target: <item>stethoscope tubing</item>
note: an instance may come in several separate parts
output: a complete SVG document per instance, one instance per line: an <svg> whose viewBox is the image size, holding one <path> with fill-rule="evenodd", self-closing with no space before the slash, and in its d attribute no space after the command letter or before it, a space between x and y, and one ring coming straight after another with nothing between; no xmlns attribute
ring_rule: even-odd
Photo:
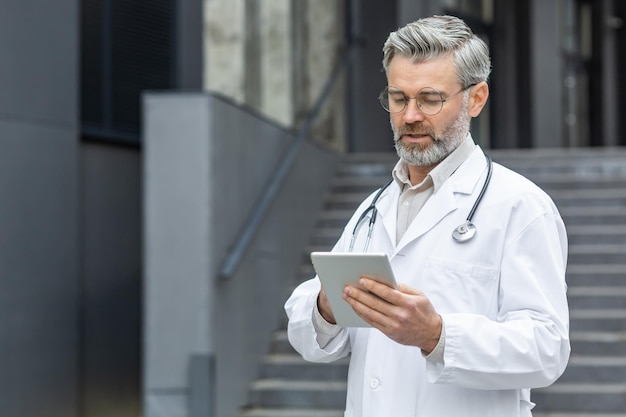
<svg viewBox="0 0 626 417"><path fill-rule="evenodd" d="M482 200L488 186L491 180L492 173L493 169L493 163L491 158L489 155L485 155L487 162L488 171L487 169L487 175L482 188L474 204L467 217L466 221L471 223L471 221L479 205Z"/></svg>
<svg viewBox="0 0 626 417"><path fill-rule="evenodd" d="M382 187L379 190L368 207L368 208L363 211L360 216L354 227L350 244L349 251L352 252L356 238L357 232L359 227L361 223L370 211L372 212L370 218L368 226L368 232L365 245L364 252L367 252L371 238L372 233L374 224L376 220L378 210L375 205L383 192L390 186L393 181L393 177Z"/></svg>

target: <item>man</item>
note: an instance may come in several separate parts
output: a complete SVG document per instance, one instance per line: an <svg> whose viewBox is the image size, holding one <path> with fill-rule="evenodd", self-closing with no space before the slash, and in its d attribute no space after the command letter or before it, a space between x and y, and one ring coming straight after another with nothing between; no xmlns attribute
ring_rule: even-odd
<svg viewBox="0 0 626 417"><path fill-rule="evenodd" d="M289 341L307 361L330 362L351 354L345 416L366 417L374 416L485 417L531 416L530 388L550 385L563 373L570 355L565 278L567 239L562 219L550 198L531 182L496 163L482 199L478 198L487 179L490 162L469 135L470 118L477 117L487 102L490 61L487 46L459 19L449 16L436 16L416 21L392 33L384 45L383 64L389 83L378 98L389 113L399 161L393 170L393 181L375 203L379 214L368 244L366 225L356 231L354 250L387 253L399 285L397 290L363 277L359 287L346 286L342 297L371 328L343 328L338 326L317 277L300 285L286 303ZM360 215L372 203L373 193L356 211L333 250L347 253ZM477 200L482 202L472 218L477 230L472 239L459 244L451 235L465 221Z"/></svg>

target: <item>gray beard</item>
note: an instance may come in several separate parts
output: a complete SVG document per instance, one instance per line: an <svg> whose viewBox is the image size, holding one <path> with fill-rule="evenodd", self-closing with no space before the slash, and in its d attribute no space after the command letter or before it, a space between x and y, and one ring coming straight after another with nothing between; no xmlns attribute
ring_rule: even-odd
<svg viewBox="0 0 626 417"><path fill-rule="evenodd" d="M470 123L470 118L464 115L467 112L461 112L456 120L444 130L441 135L436 135L434 131L430 131L429 134L434 141L428 145L408 144L403 144L400 140L401 135L392 125L392 129L394 133L394 141L396 150L398 155L405 163L415 166L432 166L438 164L455 150L465 139L469 131Z"/></svg>

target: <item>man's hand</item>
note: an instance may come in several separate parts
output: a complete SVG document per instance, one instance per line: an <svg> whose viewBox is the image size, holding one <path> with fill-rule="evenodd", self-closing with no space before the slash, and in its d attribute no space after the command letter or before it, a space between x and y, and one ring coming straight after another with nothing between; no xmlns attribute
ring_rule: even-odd
<svg viewBox="0 0 626 417"><path fill-rule="evenodd" d="M359 282L360 288L349 285L345 287L343 295L344 300L349 303L357 314L374 327L381 331L393 340L401 344L417 346L427 354L435 348L441 335L442 325L442 319L424 294L407 286L400 284L397 290L371 279L362 276Z"/></svg>
<svg viewBox="0 0 626 417"><path fill-rule="evenodd" d="M333 314L332 310L330 306L326 295L324 289L321 289L317 301L317 306L320 313L324 319L328 322L332 324L337 324Z"/></svg>

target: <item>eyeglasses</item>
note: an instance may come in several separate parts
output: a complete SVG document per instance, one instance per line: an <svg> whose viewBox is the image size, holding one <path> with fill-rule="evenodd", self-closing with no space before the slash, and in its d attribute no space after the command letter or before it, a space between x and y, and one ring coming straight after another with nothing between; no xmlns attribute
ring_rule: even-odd
<svg viewBox="0 0 626 417"><path fill-rule="evenodd" d="M419 109L425 115L432 116L438 114L442 109L445 102L464 91L476 85L477 84L473 83L463 88L457 92L444 98L439 91L433 88L429 87L422 88L414 98ZM405 95L404 92L393 86L387 86L381 92L378 98L383 108L387 111L392 114L400 113L406 109L411 98Z"/></svg>

